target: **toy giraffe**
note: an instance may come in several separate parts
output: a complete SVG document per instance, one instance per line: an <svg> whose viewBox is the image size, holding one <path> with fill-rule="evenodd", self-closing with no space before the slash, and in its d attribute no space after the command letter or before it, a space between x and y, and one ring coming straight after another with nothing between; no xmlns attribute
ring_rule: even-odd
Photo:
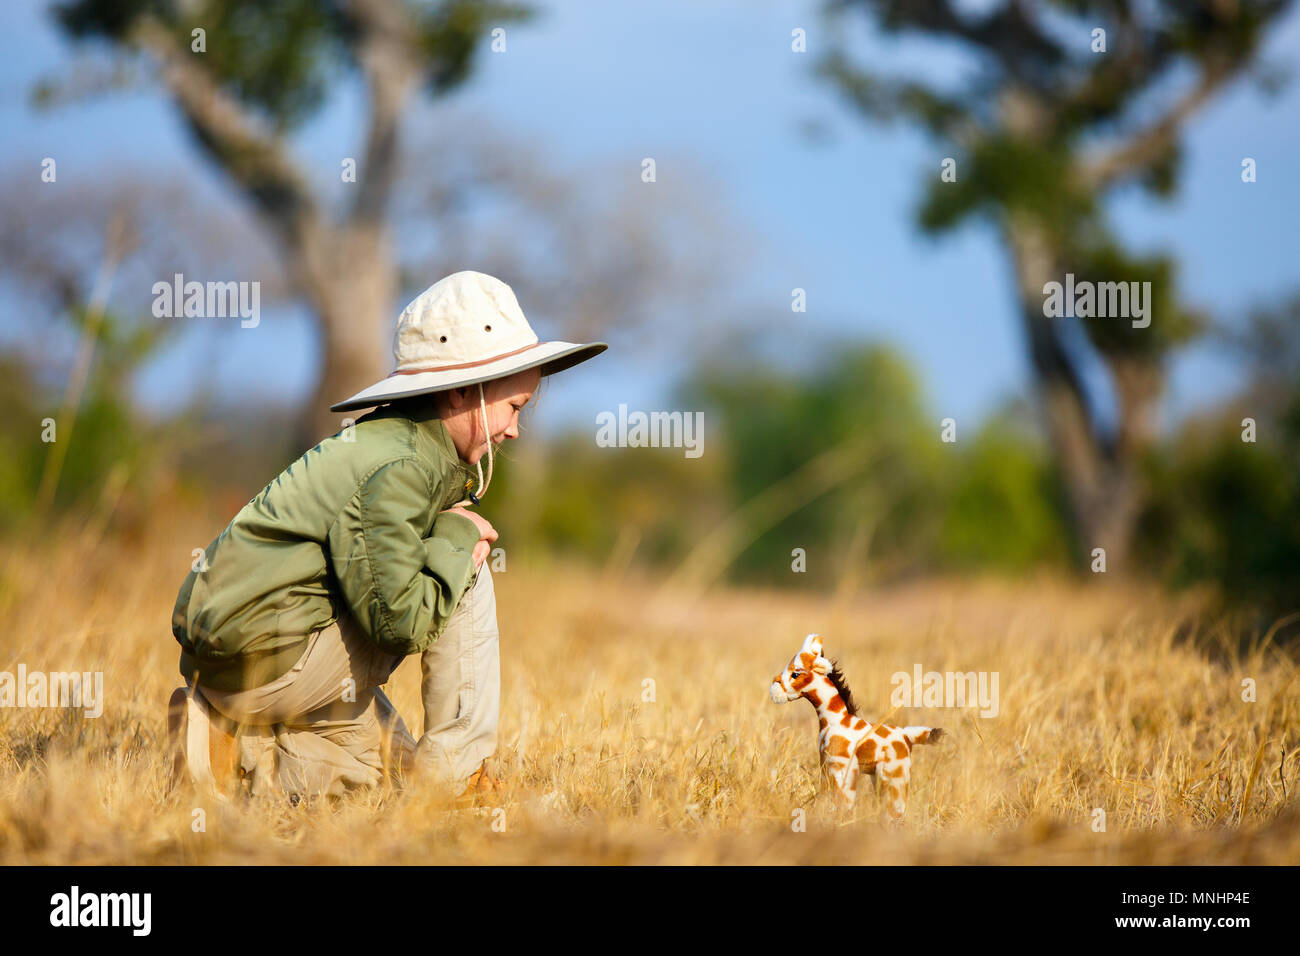
<svg viewBox="0 0 1300 956"><path fill-rule="evenodd" d="M913 745L936 742L945 734L941 728L872 724L858 715L851 693L837 664L823 656L821 640L817 634L809 634L800 650L771 684L770 695L777 704L804 697L812 703L820 717L819 754L823 774L832 783L839 798L851 806L855 802L857 778L860 773L874 774L878 789L883 784L889 796L888 813L896 821L905 815Z"/></svg>

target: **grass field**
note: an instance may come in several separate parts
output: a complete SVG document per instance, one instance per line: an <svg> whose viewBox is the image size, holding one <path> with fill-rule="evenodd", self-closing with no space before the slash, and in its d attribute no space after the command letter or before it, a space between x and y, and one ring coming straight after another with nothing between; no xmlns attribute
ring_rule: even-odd
<svg viewBox="0 0 1300 956"><path fill-rule="evenodd" d="M1056 581L935 581L857 594L837 603L815 595L727 589L697 598L659 597L657 581L567 568L513 566L496 576L504 678L498 770L507 788L493 807L449 812L429 792L387 789L324 805L221 805L185 790L165 797L164 703L178 680L169 611L194 549L210 541L220 523L187 518L122 541L80 527L0 545L0 670L103 671L106 703L98 720L61 709L0 709L0 863L1139 863L1300 863L1300 688L1294 656L1221 628L1191 597L1175 600L1154 591ZM907 823L893 827L866 777L855 810L842 812L818 786L815 713L804 700L778 707L767 686L811 630L822 634L828 655L839 659L865 717L889 713L890 674L911 669L998 672L999 714L981 719L973 709L901 709L892 721L943 726L951 735L937 746L916 748ZM387 687L409 726L419 730L419 660L410 658ZM1256 701L1241 699L1245 678L1255 681ZM1094 830L1097 808L1105 812L1105 832Z"/></svg>

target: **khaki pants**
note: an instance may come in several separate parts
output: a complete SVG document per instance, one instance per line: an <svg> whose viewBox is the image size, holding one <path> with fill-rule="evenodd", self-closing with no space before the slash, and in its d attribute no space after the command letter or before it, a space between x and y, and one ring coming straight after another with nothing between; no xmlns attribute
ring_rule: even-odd
<svg viewBox="0 0 1300 956"><path fill-rule="evenodd" d="M240 762L255 795L279 790L288 793L337 795L349 789L380 784L385 772L399 768L453 789L462 788L467 778L496 751L500 695L499 643L493 582L486 560L437 641L421 654L424 734L416 741L381 688L403 658L383 652L348 616L311 636L305 653L290 672L261 687L237 691L221 691L198 686L204 698L221 714L240 725Z"/></svg>

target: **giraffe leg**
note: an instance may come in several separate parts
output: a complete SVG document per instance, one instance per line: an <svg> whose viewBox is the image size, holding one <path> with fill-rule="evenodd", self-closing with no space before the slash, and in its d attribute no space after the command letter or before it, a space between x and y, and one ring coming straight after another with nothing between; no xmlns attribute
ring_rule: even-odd
<svg viewBox="0 0 1300 956"><path fill-rule="evenodd" d="M857 761L848 759L831 757L826 762L827 774L833 786L837 799L849 807L855 803L856 791Z"/></svg>
<svg viewBox="0 0 1300 956"><path fill-rule="evenodd" d="M901 821L906 812L906 805L910 775L910 759L902 758L878 765L877 773L884 787L888 801L887 808L890 818L895 821Z"/></svg>
<svg viewBox="0 0 1300 956"><path fill-rule="evenodd" d="M856 798L856 786L861 773L859 764L855 756L850 761L846 769L845 773L848 790L848 801L850 806L854 805Z"/></svg>

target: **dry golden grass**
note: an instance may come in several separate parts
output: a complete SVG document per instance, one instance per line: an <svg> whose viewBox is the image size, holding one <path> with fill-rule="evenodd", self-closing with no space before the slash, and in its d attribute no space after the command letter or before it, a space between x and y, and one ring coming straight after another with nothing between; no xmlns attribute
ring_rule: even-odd
<svg viewBox="0 0 1300 956"><path fill-rule="evenodd" d="M335 806L220 805L185 791L165 797L164 702L178 680L168 617L193 549L209 541L219 522L191 519L126 542L75 529L0 546L1 670L103 670L107 704L96 721L62 710L0 709L0 863L1297 863L1300 688L1293 659L1271 645L1242 650L1199 619L1196 605L1150 592L1036 580L1013 585L976 581L936 582L856 596L836 606L822 597L736 590L653 604L654 581L601 577L571 568L513 566L496 577L503 659L499 812L441 810L435 796L409 788L354 796ZM940 745L916 750L907 824L891 827L871 786L862 786L856 811L842 813L817 786L816 721L806 702L775 706L766 695L769 682L810 631L821 632L829 655L839 658L866 717L889 712L889 675L919 663L927 670L999 671L1001 713L994 719L975 719L969 709L902 709L894 720L944 726L952 735ZM418 660L408 659L388 687L411 728L419 728ZM1241 681L1256 681L1258 701L1242 702ZM1106 811L1106 832L1093 832L1093 808ZM196 806L207 813L203 833L191 829ZM791 828L797 808L806 812L806 833ZM642 700L646 679L654 680L655 701Z"/></svg>

